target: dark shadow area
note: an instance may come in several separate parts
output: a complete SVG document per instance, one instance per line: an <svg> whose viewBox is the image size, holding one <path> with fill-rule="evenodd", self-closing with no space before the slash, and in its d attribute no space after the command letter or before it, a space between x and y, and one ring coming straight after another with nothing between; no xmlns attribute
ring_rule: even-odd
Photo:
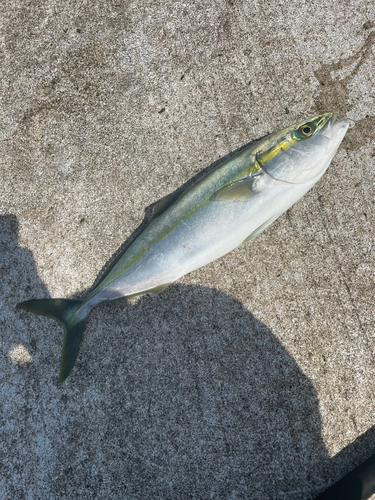
<svg viewBox="0 0 375 500"><path fill-rule="evenodd" d="M225 293L202 286L174 285L155 298L145 296L130 305L123 302L97 308L90 317L85 341L73 373L62 386L57 385L58 367L63 335L61 329L54 321L14 308L18 301L49 296L39 278L31 252L18 246L16 217L0 216L0 314L2 343L5 347L1 371L1 392L2 396L0 454L2 465L1 493L5 498L136 499L309 499L344 474L370 450L374 432L356 442L332 459L328 458L320 432L321 425L318 402L313 386L270 330L239 303ZM33 356L33 362L23 365L7 358L8 348L21 341Z"/></svg>
<svg viewBox="0 0 375 500"><path fill-rule="evenodd" d="M38 276L32 252L28 249L19 247L18 240L19 227L17 218L13 215L0 215L0 324L2 339L2 353L6 357L13 346L22 343L33 358L37 350L45 363L50 363L50 353L51 337L42 335L35 326L40 322L35 318L29 318L21 319L15 310L15 304L33 295L43 298L49 298L50 295ZM29 369L33 371L33 364L21 364L17 367L22 370ZM60 340L57 335L54 340Z"/></svg>
<svg viewBox="0 0 375 500"><path fill-rule="evenodd" d="M327 474L329 478L330 487L315 499L318 500L365 500L375 493L375 425L349 445L343 449L331 459L327 467Z"/></svg>

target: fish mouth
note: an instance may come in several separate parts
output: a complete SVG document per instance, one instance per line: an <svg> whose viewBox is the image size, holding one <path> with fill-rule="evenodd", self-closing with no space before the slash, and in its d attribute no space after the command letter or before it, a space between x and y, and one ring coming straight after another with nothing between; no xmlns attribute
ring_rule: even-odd
<svg viewBox="0 0 375 500"><path fill-rule="evenodd" d="M319 134L329 140L333 140L341 142L349 126L349 121L345 119L346 120L337 121L337 115L333 115L319 131Z"/></svg>
<svg viewBox="0 0 375 500"><path fill-rule="evenodd" d="M333 124L333 131L335 139L335 140L339 140L339 142L341 142L345 135L349 127L349 121L346 119L340 121Z"/></svg>
<svg viewBox="0 0 375 500"><path fill-rule="evenodd" d="M320 134L328 139L331 139L332 137L333 129L333 125L336 120L336 116L338 115L334 115L333 117L329 119L326 123L319 131Z"/></svg>

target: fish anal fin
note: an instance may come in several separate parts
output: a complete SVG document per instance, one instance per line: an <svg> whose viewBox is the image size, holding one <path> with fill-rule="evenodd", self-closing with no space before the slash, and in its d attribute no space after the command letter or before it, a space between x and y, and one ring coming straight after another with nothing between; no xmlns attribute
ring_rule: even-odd
<svg viewBox="0 0 375 500"><path fill-rule="evenodd" d="M158 217L163 213L181 196L182 192L180 190L179 192L168 195L167 197L161 200L154 205L152 215L151 221Z"/></svg>
<svg viewBox="0 0 375 500"><path fill-rule="evenodd" d="M261 225L255 230L244 240L242 244L246 243L250 241L251 241L257 237L269 227L281 214L276 214Z"/></svg>
<svg viewBox="0 0 375 500"><path fill-rule="evenodd" d="M151 297L155 297L158 295L169 286L170 283L168 283L159 286L147 291L147 292L150 296Z"/></svg>
<svg viewBox="0 0 375 500"><path fill-rule="evenodd" d="M169 286L172 283L167 283L155 287L128 295L125 296L126 299L143 295L148 294L152 297L156 296Z"/></svg>
<svg viewBox="0 0 375 500"><path fill-rule="evenodd" d="M211 197L211 201L243 201L248 200L257 195L253 188L254 177L246 177L235 182L226 187L221 189L217 192Z"/></svg>

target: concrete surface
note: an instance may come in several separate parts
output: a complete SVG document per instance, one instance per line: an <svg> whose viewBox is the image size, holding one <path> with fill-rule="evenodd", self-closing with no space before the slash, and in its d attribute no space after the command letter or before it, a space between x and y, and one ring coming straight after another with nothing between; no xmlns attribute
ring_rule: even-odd
<svg viewBox="0 0 375 500"><path fill-rule="evenodd" d="M375 9L373 1L330 0L161 2L157 1L8 1L1 10L0 201L0 314L1 354L0 497L6 499L311 499L375 451L374 340L374 29ZM31 298L78 296L91 286L103 265L142 221L146 207L176 189L206 167L247 142L322 111L335 111L352 122L345 141L321 182L257 240L181 280L159 296L98 308L90 317L86 339L72 376L61 386L56 384L63 331L54 321L14 309L17 302Z"/></svg>

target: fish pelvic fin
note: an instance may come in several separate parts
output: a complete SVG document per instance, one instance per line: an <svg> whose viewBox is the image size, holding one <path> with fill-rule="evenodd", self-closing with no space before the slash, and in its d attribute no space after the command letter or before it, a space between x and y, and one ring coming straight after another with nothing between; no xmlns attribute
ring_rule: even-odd
<svg viewBox="0 0 375 500"><path fill-rule="evenodd" d="M54 319L63 326L65 334L61 357L59 381L61 383L68 377L75 363L83 339L83 335L86 325L86 317L82 318L78 318L76 313L83 301L64 299L40 299L26 301L18 304L17 307L41 315Z"/></svg>

